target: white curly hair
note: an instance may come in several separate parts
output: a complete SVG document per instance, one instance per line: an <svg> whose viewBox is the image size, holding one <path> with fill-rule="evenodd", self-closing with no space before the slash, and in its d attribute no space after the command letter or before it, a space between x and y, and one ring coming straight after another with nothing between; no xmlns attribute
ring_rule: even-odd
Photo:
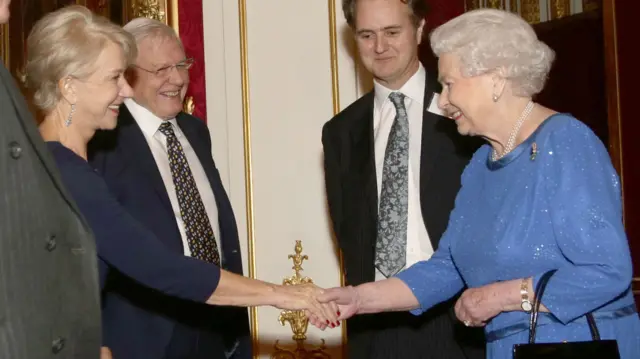
<svg viewBox="0 0 640 359"><path fill-rule="evenodd" d="M502 76L510 81L513 93L519 96L530 97L540 92L543 88L555 57L554 51L538 39L532 27L519 16L506 11L491 9L481 9L468 12L451 20L435 29L430 36L431 47L435 55L439 57L443 54L450 53L457 55L462 63L461 73L465 76L476 76L497 70Z"/></svg>

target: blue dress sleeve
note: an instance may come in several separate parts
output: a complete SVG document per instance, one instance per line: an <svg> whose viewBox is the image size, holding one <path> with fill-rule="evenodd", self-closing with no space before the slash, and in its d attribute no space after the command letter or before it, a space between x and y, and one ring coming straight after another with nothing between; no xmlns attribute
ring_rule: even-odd
<svg viewBox="0 0 640 359"><path fill-rule="evenodd" d="M560 268L549 281L542 302L557 319L566 323L604 305L628 290L632 276L632 265L629 248L622 221L622 209L619 179L603 144L587 126L572 118L564 116L550 131L548 138L540 149L543 159L543 180L557 244L568 263ZM534 276L534 288L540 277L544 273Z"/></svg>
<svg viewBox="0 0 640 359"><path fill-rule="evenodd" d="M451 238L450 231L447 230L443 235L438 250L434 253L430 259L416 263L395 276L401 280L409 287L414 295L418 300L420 307L410 312L415 315L420 315L435 305L452 297L464 288L464 283L452 260L449 249Z"/></svg>
<svg viewBox="0 0 640 359"><path fill-rule="evenodd" d="M168 295L204 303L216 289L220 276L220 268L212 264L172 252L158 241L153 234L141 225L121 207L115 198L111 195L105 182L88 164L79 158L75 159L68 157L61 159L60 154L55 152L64 182L93 231L96 241L99 260L127 276L144 285ZM101 282L103 282L105 273L101 273Z"/></svg>
<svg viewBox="0 0 640 359"><path fill-rule="evenodd" d="M477 152L470 163L465 169L461 178L462 187L456 198L454 209L451 213L448 225L439 243L438 248L430 259L418 262L395 276L407 285L418 300L420 307L410 312L415 315L420 315L435 305L451 298L463 289L465 284L454 262L450 251L452 242L456 237L460 227L463 223L459 209L460 199L465 197L465 183L473 178L474 168L478 161L479 156Z"/></svg>

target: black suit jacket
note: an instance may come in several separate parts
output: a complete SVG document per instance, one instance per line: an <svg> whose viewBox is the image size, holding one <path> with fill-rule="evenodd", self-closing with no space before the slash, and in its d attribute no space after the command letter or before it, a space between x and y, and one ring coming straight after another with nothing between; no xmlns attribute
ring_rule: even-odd
<svg viewBox="0 0 640 359"><path fill-rule="evenodd" d="M213 307L203 304L189 302L163 295L140 285L117 273L109 277L104 296L104 342L112 348L115 359L163 359L167 345L177 324L199 333L199 349L207 359L224 358L224 353L239 339L240 344L233 358L240 359L249 359L251 355L250 338L247 310L243 308ZM166 189L150 149L142 131L124 104L120 109L118 128L112 131L102 131L96 135L90 144L89 154L91 163L103 176L113 194L128 212L155 235L164 245L178 253L183 254L183 244ZM216 201L220 229L221 253L224 269L242 275L242 264L236 223L232 208L211 154L211 141L207 126L200 120L185 113L180 113L175 120L193 148L205 171Z"/></svg>
<svg viewBox="0 0 640 359"><path fill-rule="evenodd" d="M0 64L0 121L2 128L0 132L0 228L0 358L23 359L68 358L98 359L100 346L100 322L99 289L95 244L89 228L62 184L54 161L36 128L34 119L8 71Z"/></svg>
<svg viewBox="0 0 640 359"><path fill-rule="evenodd" d="M378 195L375 166L373 126L374 93L370 92L352 104L324 125L322 139L324 150L325 175L329 209L336 239L343 254L347 285L356 285L375 280L375 243L377 235ZM460 186L461 173L477 147L477 142L460 136L453 121L427 111L433 97L440 89L435 76L428 76L425 88L420 163L420 199L422 215L434 250L438 248L439 241L448 224L449 215L454 205L454 200ZM414 319L409 313L390 313L368 316L359 316L348 321L349 359L380 358L464 358L459 344L454 339L455 320L448 312L453 302L447 302Z"/></svg>

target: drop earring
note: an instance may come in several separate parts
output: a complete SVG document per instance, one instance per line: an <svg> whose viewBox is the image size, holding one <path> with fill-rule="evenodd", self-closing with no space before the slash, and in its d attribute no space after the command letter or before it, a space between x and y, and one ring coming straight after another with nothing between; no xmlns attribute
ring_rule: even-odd
<svg viewBox="0 0 640 359"><path fill-rule="evenodd" d="M72 118L75 111L75 104L71 104L71 107L70 112L66 120L65 121L65 126L68 127L69 127L72 122Z"/></svg>

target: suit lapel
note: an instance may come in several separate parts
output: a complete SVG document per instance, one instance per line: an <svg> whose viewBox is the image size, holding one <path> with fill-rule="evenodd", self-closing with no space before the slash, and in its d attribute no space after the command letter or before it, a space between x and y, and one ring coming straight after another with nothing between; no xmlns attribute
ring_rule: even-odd
<svg viewBox="0 0 640 359"><path fill-rule="evenodd" d="M222 187L221 181L215 170L215 166L213 162L209 147L208 147L206 142L201 138L197 128L189 124L189 122L184 118L182 113L177 116L177 122L197 156L207 177L209 184L214 194L214 197L220 218L221 211L227 206L223 206L221 190L224 191ZM224 196L226 199L226 192Z"/></svg>
<svg viewBox="0 0 640 359"><path fill-rule="evenodd" d="M211 160L211 155L208 150L206 143L199 138L200 134L197 133L197 129L190 125L188 121L185 120L181 112L176 118L177 123L184 134L199 160L207 176L211 186L213 186L213 180L214 174L212 173L213 167L208 165Z"/></svg>
<svg viewBox="0 0 640 359"><path fill-rule="evenodd" d="M186 118L188 115L181 113L176 117L178 125L184 134L194 151L204 170L213 193L217 208L220 233L221 252L223 260L223 268L230 270L235 273L242 274L242 264L239 255L239 244L236 224L230 202L214 163L211 153L211 149L206 139L202 138L203 134L198 132L198 128L192 124Z"/></svg>
<svg viewBox="0 0 640 359"><path fill-rule="evenodd" d="M434 94L440 92L440 86L435 79L427 74L425 85L425 93L423 109L422 137L421 142L420 177L420 201L423 218L431 242L434 249L438 246L439 240L436 236L429 232L429 219L425 214L427 206L437 206L437 203L431 203L428 197L429 189L429 181L434 173L438 159L442 146L443 136L438 129L438 123L444 119L440 116L428 111L429 106L434 98Z"/></svg>
<svg viewBox="0 0 640 359"><path fill-rule="evenodd" d="M173 210L163 181L152 153L146 140L141 130L125 105L120 106L120 115L119 119L120 123L118 131L121 131L120 138L123 142L124 147L126 148L127 156L131 156L132 160L129 165L139 167L145 174L149 182L156 192L161 201L168 211L173 214Z"/></svg>
<svg viewBox="0 0 640 359"><path fill-rule="evenodd" d="M363 209L365 214L363 226L369 227L372 233L377 233L378 199L378 194L375 163L373 118L374 114L374 93L371 92L364 97L365 102L357 122L356 120L351 130L352 152L351 150L353 168L351 169L352 173L357 174L359 183L363 192ZM358 248L369 248L373 250L377 239L373 236L359 236ZM364 260L373 263L374 257Z"/></svg>
<svg viewBox="0 0 640 359"><path fill-rule="evenodd" d="M423 110L423 119L422 128L421 149L420 172L421 201L424 198L425 188L433 171L441 146L440 141L441 136L439 136L436 127L441 118L441 116L432 113L428 111L429 106L434 97L434 94L437 89L432 83L429 83L429 77L427 74L427 81L425 85L425 92Z"/></svg>

